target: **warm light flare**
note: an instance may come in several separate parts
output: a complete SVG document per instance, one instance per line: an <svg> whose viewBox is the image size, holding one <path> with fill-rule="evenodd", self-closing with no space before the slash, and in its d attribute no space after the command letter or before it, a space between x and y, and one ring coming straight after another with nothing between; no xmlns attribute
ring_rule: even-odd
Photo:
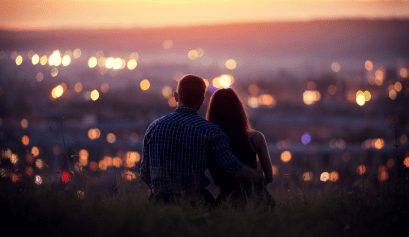
<svg viewBox="0 0 409 237"><path fill-rule="evenodd" d="M32 55L34 56L30 59L32 60L32 64L35 65L39 63L40 59L38 54L34 54L36 55Z"/></svg>
<svg viewBox="0 0 409 237"><path fill-rule="evenodd" d="M287 162L289 162L290 161L292 157L291 152L287 151L283 151L280 156L281 160L286 163Z"/></svg>

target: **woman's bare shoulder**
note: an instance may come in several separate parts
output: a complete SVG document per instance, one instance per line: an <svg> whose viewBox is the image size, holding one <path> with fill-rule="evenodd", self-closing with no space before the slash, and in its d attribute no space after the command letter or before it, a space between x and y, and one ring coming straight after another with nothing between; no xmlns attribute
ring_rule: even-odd
<svg viewBox="0 0 409 237"><path fill-rule="evenodd" d="M249 132L249 136L250 138L254 143L255 144L259 144L265 142L265 139L264 134L256 130L253 130Z"/></svg>

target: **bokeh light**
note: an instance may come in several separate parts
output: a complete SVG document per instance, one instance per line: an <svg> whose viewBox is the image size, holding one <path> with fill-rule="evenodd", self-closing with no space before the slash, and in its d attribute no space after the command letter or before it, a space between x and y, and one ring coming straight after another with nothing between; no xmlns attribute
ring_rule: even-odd
<svg viewBox="0 0 409 237"><path fill-rule="evenodd" d="M235 69L237 65L237 62L233 59L228 59L225 63L226 68L230 69L231 70Z"/></svg>
<svg viewBox="0 0 409 237"><path fill-rule="evenodd" d="M264 94L260 95L258 99L259 99L259 103L262 105L265 105L270 107L274 107L276 105L276 101L275 101L274 97L268 94Z"/></svg>
<svg viewBox="0 0 409 237"><path fill-rule="evenodd" d="M406 68L401 68L399 72L400 76L403 78L407 78L409 75L409 70Z"/></svg>
<svg viewBox="0 0 409 237"><path fill-rule="evenodd" d="M43 73L42 72L38 72L40 73L37 73L36 78L37 81L39 82L43 81L44 77Z"/></svg>
<svg viewBox="0 0 409 237"><path fill-rule="evenodd" d="M166 41L163 41L162 45L164 49L168 49L172 47L173 45L173 41L169 40L164 40Z"/></svg>
<svg viewBox="0 0 409 237"><path fill-rule="evenodd" d="M15 60L16 64L17 65L21 65L23 61L23 57L20 55L18 55Z"/></svg>
<svg viewBox="0 0 409 237"><path fill-rule="evenodd" d="M107 166L108 167L112 166L113 164L113 158L109 156L104 156L104 158L103 159Z"/></svg>
<svg viewBox="0 0 409 237"><path fill-rule="evenodd" d="M97 162L93 161L91 161L89 165L89 167L92 171L96 171L98 169L98 165Z"/></svg>
<svg viewBox="0 0 409 237"><path fill-rule="evenodd" d="M74 87L75 92L79 93L80 92L81 92L83 87L81 83L79 82L77 82Z"/></svg>
<svg viewBox="0 0 409 237"><path fill-rule="evenodd" d="M38 54L34 54L36 55L32 55L34 56L31 58L33 66L34 65L35 65L39 63L40 59L39 55Z"/></svg>
<svg viewBox="0 0 409 237"><path fill-rule="evenodd" d="M29 144L29 137L26 135L25 134L22 138L22 144L26 146Z"/></svg>
<svg viewBox="0 0 409 237"><path fill-rule="evenodd" d="M196 48L196 50L198 53L198 57L202 57L204 54L204 50L201 48Z"/></svg>
<svg viewBox="0 0 409 237"><path fill-rule="evenodd" d="M335 62L334 61L331 65L331 69L335 72L339 72L341 68L339 63Z"/></svg>
<svg viewBox="0 0 409 237"><path fill-rule="evenodd" d="M109 88L109 85L107 83L103 83L100 88L102 93L104 93L108 92Z"/></svg>
<svg viewBox="0 0 409 237"><path fill-rule="evenodd" d="M370 100L371 98L371 93L369 91L365 91L363 94L366 102Z"/></svg>
<svg viewBox="0 0 409 237"><path fill-rule="evenodd" d="M88 61L88 65L90 68L94 68L97 64L98 62L96 58L95 57L91 57Z"/></svg>
<svg viewBox="0 0 409 237"><path fill-rule="evenodd" d="M305 133L301 136L301 140L304 145L306 145L311 142L311 135L307 132Z"/></svg>
<svg viewBox="0 0 409 237"><path fill-rule="evenodd" d="M366 70L371 71L373 68L373 63L371 61L367 60L365 63L365 66Z"/></svg>
<svg viewBox="0 0 409 237"><path fill-rule="evenodd" d="M388 94L390 99L395 100L397 96L397 92L393 89L392 88L389 92L389 94Z"/></svg>
<svg viewBox="0 0 409 237"><path fill-rule="evenodd" d="M58 74L58 69L55 67L54 66L51 70L51 73L50 73L52 77L56 77Z"/></svg>
<svg viewBox="0 0 409 237"><path fill-rule="evenodd" d="M52 93L51 93L53 98L57 98L61 96L62 96L63 92L64 91L62 86L60 85L56 86L58 87L53 88Z"/></svg>
<svg viewBox="0 0 409 237"><path fill-rule="evenodd" d="M359 165L357 168L357 172L359 175L363 175L366 171L366 166L363 164Z"/></svg>
<svg viewBox="0 0 409 237"><path fill-rule="evenodd" d="M188 53L188 58L192 60L195 60L199 55L197 51L198 50L190 50Z"/></svg>
<svg viewBox="0 0 409 237"><path fill-rule="evenodd" d="M76 59L80 57L81 55L81 50L78 48L73 51L73 55L74 59Z"/></svg>
<svg viewBox="0 0 409 237"><path fill-rule="evenodd" d="M38 185L42 184L42 180L41 176L37 175L36 175L35 179L35 183Z"/></svg>
<svg viewBox="0 0 409 237"><path fill-rule="evenodd" d="M386 163L386 167L389 169L393 168L395 164L395 161L393 159L389 159Z"/></svg>
<svg viewBox="0 0 409 237"><path fill-rule="evenodd" d="M25 172L28 176L32 176L34 173L34 171L32 167L28 166L25 168Z"/></svg>
<svg viewBox="0 0 409 237"><path fill-rule="evenodd" d="M99 169L105 171L107 168L108 167L106 161L104 160L100 160L98 163L98 165ZM97 165L95 161L95 163L95 168Z"/></svg>
<svg viewBox="0 0 409 237"><path fill-rule="evenodd" d="M316 101L320 100L321 96L320 92L316 90L312 91L313 90L305 90L303 94L303 102L307 105L311 105L315 103Z"/></svg>
<svg viewBox="0 0 409 237"><path fill-rule="evenodd" d="M31 164L34 162L34 158L33 154L27 152L25 156L26 163L27 162Z"/></svg>
<svg viewBox="0 0 409 237"><path fill-rule="evenodd" d="M115 58L113 62L112 68L116 70L121 68L122 66L122 62L121 58Z"/></svg>
<svg viewBox="0 0 409 237"><path fill-rule="evenodd" d="M125 162L126 166L129 168L131 168L135 166L135 164L139 162L141 157L139 153L135 151L129 151L126 153Z"/></svg>
<svg viewBox="0 0 409 237"><path fill-rule="evenodd" d="M107 142L112 143L114 143L116 140L116 136L112 133L108 133L106 137Z"/></svg>
<svg viewBox="0 0 409 237"><path fill-rule="evenodd" d="M258 85L252 84L248 86L248 92L252 95L257 95L259 92L259 87L257 86Z"/></svg>
<svg viewBox="0 0 409 237"><path fill-rule="evenodd" d="M98 89L97 91L96 89L92 91L90 95L91 99L94 101L95 101L99 98L99 94Z"/></svg>
<svg viewBox="0 0 409 237"><path fill-rule="evenodd" d="M377 71L376 69L375 76L375 83L376 85L381 86L383 84L384 78L385 73L384 72L382 69L378 69Z"/></svg>
<svg viewBox="0 0 409 237"><path fill-rule="evenodd" d="M325 181L329 180L330 176L328 172L323 172L320 176L320 180L324 182L327 182Z"/></svg>
<svg viewBox="0 0 409 237"><path fill-rule="evenodd" d="M337 91L337 87L334 85L330 85L328 88L328 93L331 95L335 95L336 91Z"/></svg>
<svg viewBox="0 0 409 237"><path fill-rule="evenodd" d="M383 165L381 165L380 167L379 165L378 172L378 180L382 182L382 181L386 181L389 177L389 175L387 171L387 167Z"/></svg>
<svg viewBox="0 0 409 237"><path fill-rule="evenodd" d="M110 57L106 59L105 63L105 67L108 69L113 68L115 60L113 57Z"/></svg>
<svg viewBox="0 0 409 237"><path fill-rule="evenodd" d="M284 162L288 162L290 161L292 157L291 152L287 151L283 151L280 156L280 159Z"/></svg>
<svg viewBox="0 0 409 237"><path fill-rule="evenodd" d="M63 66L67 66L71 63L71 59L69 55L65 55L62 59L62 64Z"/></svg>
<svg viewBox="0 0 409 237"><path fill-rule="evenodd" d="M131 70L135 69L137 66L137 61L134 59L132 59L128 61L127 66L128 69Z"/></svg>
<svg viewBox="0 0 409 237"><path fill-rule="evenodd" d="M26 120L25 118L21 120L21 124L20 122L22 128L25 129L28 127L28 123L27 118Z"/></svg>
<svg viewBox="0 0 409 237"><path fill-rule="evenodd" d="M248 100L248 103L249 107L254 108L252 109L257 108L260 106L259 102L258 97L252 97L254 96L250 97Z"/></svg>
<svg viewBox="0 0 409 237"><path fill-rule="evenodd" d="M303 176L303 180L306 181L311 181L313 178L313 173L311 172L304 172L302 178Z"/></svg>
<svg viewBox="0 0 409 237"><path fill-rule="evenodd" d="M122 173L122 177L129 181L135 180L136 178L136 174L133 172L128 170L124 170Z"/></svg>
<svg viewBox="0 0 409 237"><path fill-rule="evenodd" d="M356 103L361 106L363 106L365 104L366 100L364 94L359 94L356 98Z"/></svg>
<svg viewBox="0 0 409 237"><path fill-rule="evenodd" d="M140 84L140 88L143 90L148 90L150 88L150 84L149 80L145 79L141 81Z"/></svg>
<svg viewBox="0 0 409 237"><path fill-rule="evenodd" d="M130 54L129 59L132 60L130 59L138 60L139 58L139 54L136 52L134 52Z"/></svg>
<svg viewBox="0 0 409 237"><path fill-rule="evenodd" d="M337 171L333 171L328 175L330 176L329 179L330 181L334 182L338 181L339 177L339 173Z"/></svg>
<svg viewBox="0 0 409 237"><path fill-rule="evenodd" d="M19 156L18 158L17 154L13 154L15 153L11 154L10 161L12 164L16 164L19 160Z"/></svg>
<svg viewBox="0 0 409 237"><path fill-rule="evenodd" d="M165 98L170 98L172 95L172 90L170 86L164 86L162 89L162 94L164 97Z"/></svg>
<svg viewBox="0 0 409 237"><path fill-rule="evenodd" d="M60 178L62 182L67 183L71 181L71 177L70 173L66 171L62 171L60 177Z"/></svg>
<svg viewBox="0 0 409 237"><path fill-rule="evenodd" d="M394 90L398 92L400 92L402 90L402 86L401 82L397 81L394 85Z"/></svg>
<svg viewBox="0 0 409 237"><path fill-rule="evenodd" d="M231 78L227 75L222 75L221 77L220 75L219 82L219 83L222 87L223 88L228 88L231 84Z"/></svg>
<svg viewBox="0 0 409 237"><path fill-rule="evenodd" d="M81 149L79 152L79 162L81 166L87 166L88 162L89 153L88 152L86 149Z"/></svg>
<svg viewBox="0 0 409 237"><path fill-rule="evenodd" d="M33 146L31 150L31 152L35 158L36 157L39 155L39 149L35 146Z"/></svg>
<svg viewBox="0 0 409 237"><path fill-rule="evenodd" d="M379 150L383 148L384 146L384 140L380 138L374 140L374 145L373 147Z"/></svg>
<svg viewBox="0 0 409 237"><path fill-rule="evenodd" d="M139 137L137 133L133 132L132 132L129 137L129 138L132 143L136 143L138 141Z"/></svg>
<svg viewBox="0 0 409 237"><path fill-rule="evenodd" d="M120 157L114 157L112 163L113 161L113 166L117 167L118 168L122 165L122 161Z"/></svg>
<svg viewBox="0 0 409 237"><path fill-rule="evenodd" d="M168 101L168 105L171 107L176 107L178 104L178 102L176 102L175 97L173 97L173 96L169 98Z"/></svg>
<svg viewBox="0 0 409 237"><path fill-rule="evenodd" d="M48 60L47 56L45 55L43 55L40 59L40 64L44 66L45 65L47 64Z"/></svg>
<svg viewBox="0 0 409 237"><path fill-rule="evenodd" d="M37 159L35 163L35 165L38 169L42 169L44 167L44 163L42 159Z"/></svg>

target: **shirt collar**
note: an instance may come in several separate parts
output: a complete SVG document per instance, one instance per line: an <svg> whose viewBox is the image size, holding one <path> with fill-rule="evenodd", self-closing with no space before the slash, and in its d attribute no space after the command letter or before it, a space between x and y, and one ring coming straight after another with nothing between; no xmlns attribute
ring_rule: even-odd
<svg viewBox="0 0 409 237"><path fill-rule="evenodd" d="M186 106L178 106L175 110L175 112L179 112L193 114L197 114L196 110L190 107Z"/></svg>

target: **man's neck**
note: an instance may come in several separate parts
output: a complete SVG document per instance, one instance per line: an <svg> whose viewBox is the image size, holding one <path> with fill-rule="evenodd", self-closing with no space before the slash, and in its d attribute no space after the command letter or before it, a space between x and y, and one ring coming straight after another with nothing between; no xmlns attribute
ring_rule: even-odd
<svg viewBox="0 0 409 237"><path fill-rule="evenodd" d="M200 106L197 106L197 105L193 107L191 106L184 105L183 103L179 102L178 105L179 107L183 106L184 107L188 107L194 109L197 113L200 108Z"/></svg>

